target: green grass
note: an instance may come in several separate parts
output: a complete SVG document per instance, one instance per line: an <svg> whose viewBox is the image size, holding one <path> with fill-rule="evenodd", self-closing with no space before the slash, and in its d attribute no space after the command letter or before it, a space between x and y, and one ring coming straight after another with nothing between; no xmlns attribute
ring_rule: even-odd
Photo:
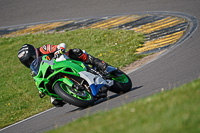
<svg viewBox="0 0 200 133"><path fill-rule="evenodd" d="M111 110L97 113L91 116L87 116L76 120L62 127L48 132L49 133L59 133L63 132L74 133L79 133L83 131L89 133L199 133L200 131L200 79L172 90L162 92L153 96L138 100L133 102Z"/></svg>
<svg viewBox="0 0 200 133"><path fill-rule="evenodd" d="M126 65L131 63L136 60L143 57L144 55L135 55L136 48L142 46L139 44L143 44L144 38L142 34L135 33L134 31L120 30L111 30L89 29L84 30L82 29L79 30L69 31L62 33L45 34L27 35L18 37L8 38L0 38L0 82L0 123L0 128L5 126L11 124L45 110L51 107L50 99L48 96L42 99L39 98L37 89L30 74L30 70L24 67L20 62L17 57L18 51L24 43L33 44L36 48L46 44L58 44L62 42L66 42L68 49L73 48L78 48L85 49L88 53L105 61L114 66L121 68Z"/></svg>

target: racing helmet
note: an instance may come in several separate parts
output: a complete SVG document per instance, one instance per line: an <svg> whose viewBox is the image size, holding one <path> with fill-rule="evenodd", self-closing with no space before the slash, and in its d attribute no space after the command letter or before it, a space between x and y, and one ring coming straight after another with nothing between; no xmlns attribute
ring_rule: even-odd
<svg viewBox="0 0 200 133"><path fill-rule="evenodd" d="M29 44L24 44L20 49L18 53L18 57L21 63L24 65L28 68L30 68L31 63L36 59L37 59L39 55L39 51L33 46Z"/></svg>

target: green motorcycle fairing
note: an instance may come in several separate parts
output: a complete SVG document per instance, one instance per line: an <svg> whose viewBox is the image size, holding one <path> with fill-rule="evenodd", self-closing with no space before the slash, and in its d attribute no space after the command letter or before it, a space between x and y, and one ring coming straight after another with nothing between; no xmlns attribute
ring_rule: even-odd
<svg viewBox="0 0 200 133"><path fill-rule="evenodd" d="M37 87L39 91L52 97L62 100L58 95L56 95L52 89L48 89L47 87L53 77L59 73L67 74L71 75L80 76L78 73L82 71L86 71L85 65L82 62L70 59L65 59L67 60L63 61L56 62L55 59L49 60L46 59L47 54L46 56L40 57L32 62L31 67L32 73L34 73L34 74L33 78ZM61 81L65 83L70 87L72 87L73 83L71 80L66 77L62 77L64 78L59 78L54 81L53 82L51 88L53 87L56 82Z"/></svg>

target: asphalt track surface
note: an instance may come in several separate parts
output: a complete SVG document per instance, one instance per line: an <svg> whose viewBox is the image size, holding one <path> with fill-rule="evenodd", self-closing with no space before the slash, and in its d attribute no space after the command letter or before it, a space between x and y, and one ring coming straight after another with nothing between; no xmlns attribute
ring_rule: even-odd
<svg viewBox="0 0 200 133"><path fill-rule="evenodd" d="M128 93L120 96L110 93L110 100L100 102L93 107L81 110L71 105L66 105L62 108L53 108L45 112L21 122L3 129L0 132L5 132L9 133L13 132L17 133L30 132L42 132L56 127L62 125L87 114L93 113L98 111L110 109L121 105L121 104L130 102L143 97L159 92L163 89L170 89L176 86L179 86L200 77L200 31L198 27L194 33L188 38L174 47L169 49L165 54L145 65L137 69L128 74L131 77L134 89ZM91 0L93 1L87 0L45 0L36 1L28 0L18 0L12 1L4 0L0 0L0 27L46 21L64 19L82 17L100 16L133 13L153 11L165 11L185 13L194 16L199 20L200 18L200 13L199 9L200 5L200 0L150 0L146 1L138 0Z"/></svg>

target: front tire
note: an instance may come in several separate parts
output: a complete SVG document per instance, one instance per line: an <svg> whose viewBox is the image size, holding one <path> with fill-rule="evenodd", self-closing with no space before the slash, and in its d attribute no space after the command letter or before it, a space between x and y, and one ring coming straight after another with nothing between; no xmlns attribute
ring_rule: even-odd
<svg viewBox="0 0 200 133"><path fill-rule="evenodd" d="M85 108L94 104L94 99L92 95L86 91L82 92L85 93L85 97L83 97L79 95L77 95L71 91L69 86L66 84L62 82L57 82L54 86L53 88L56 94L61 97L64 101L70 104L74 105L78 107Z"/></svg>
<svg viewBox="0 0 200 133"><path fill-rule="evenodd" d="M114 81L114 85L110 87L110 89L109 90L115 93L122 94L127 92L131 90L132 88L132 83L130 78L129 77L129 76L122 72L123 73L121 77L116 78L112 78Z"/></svg>

